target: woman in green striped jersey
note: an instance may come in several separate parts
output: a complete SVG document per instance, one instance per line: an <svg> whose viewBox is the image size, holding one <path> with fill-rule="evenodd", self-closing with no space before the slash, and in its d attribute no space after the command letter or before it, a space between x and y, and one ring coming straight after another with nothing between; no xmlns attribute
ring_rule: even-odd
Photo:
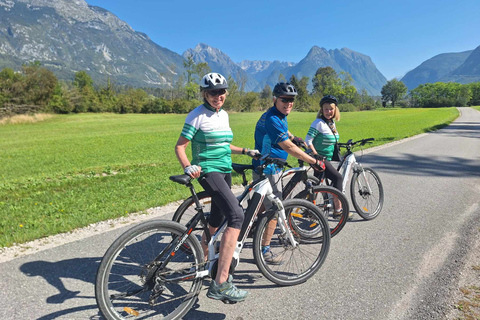
<svg viewBox="0 0 480 320"><path fill-rule="evenodd" d="M207 297L228 302L236 302L245 300L248 295L247 291L238 289L232 282L232 276L228 273L244 217L243 210L236 197L231 190L231 175L232 165L231 154L246 154L254 158L258 151L232 146L233 134L229 125L229 118L227 112L222 108L226 98L228 85L226 79L219 73L209 73L202 78L200 85L204 103L193 110L187 115L185 123L175 148L176 155L185 173L198 180L202 186L212 198L211 213L209 219L209 230L212 235L223 221L224 217L228 220L228 226L223 234L219 253L217 277L212 281L207 293ZM186 148L191 143L192 149L192 161L189 160L186 154ZM207 257L207 245L203 236L202 246Z"/></svg>

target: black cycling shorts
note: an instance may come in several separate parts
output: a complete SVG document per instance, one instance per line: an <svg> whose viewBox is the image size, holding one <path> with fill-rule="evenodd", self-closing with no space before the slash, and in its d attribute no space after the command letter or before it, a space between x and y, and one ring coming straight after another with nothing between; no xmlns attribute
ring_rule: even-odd
<svg viewBox="0 0 480 320"><path fill-rule="evenodd" d="M229 227L241 230L244 219L244 213L242 208L240 205L238 200L231 190L231 173L210 172L202 176L198 181L205 190L212 198L211 211L209 221L209 225L216 228L223 222L224 217L227 219Z"/></svg>

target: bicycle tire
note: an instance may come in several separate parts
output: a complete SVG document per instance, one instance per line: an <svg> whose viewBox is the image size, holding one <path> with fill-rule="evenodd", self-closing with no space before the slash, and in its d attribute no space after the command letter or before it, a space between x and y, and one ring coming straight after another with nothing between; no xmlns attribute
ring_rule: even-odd
<svg viewBox="0 0 480 320"><path fill-rule="evenodd" d="M159 253L172 241L173 237L182 235L187 228L175 222L163 220L153 220L138 225L128 230L115 240L106 252L97 271L95 286L95 295L98 306L103 316L109 320L113 320L138 317L156 319L178 319L187 313L196 301L202 286L203 279L194 277L188 279L169 282L169 278L185 276L203 268L203 251L198 240L194 237L189 236L185 242L191 249L192 254L188 254L181 250L177 251L175 255L171 260L151 281L152 284L148 290L145 276L153 272L152 263ZM152 286L163 286L163 290L153 301L154 305L149 304ZM144 288L135 294L132 293ZM130 291L130 296L125 294ZM162 274L162 270L167 270Z"/></svg>
<svg viewBox="0 0 480 320"><path fill-rule="evenodd" d="M350 190L352 203L357 213L365 220L372 220L378 216L382 209L384 201L384 192L382 183L377 173L372 169L368 167L362 167L366 177L364 179L360 172L354 172L350 185ZM365 183L368 183L372 192L369 191Z"/></svg>
<svg viewBox="0 0 480 320"><path fill-rule="evenodd" d="M278 257L282 260L282 263L274 265L267 263L264 259L262 252L262 241L264 236L264 232L272 219L276 219L275 212L262 215L258 223L254 236L253 249L254 259L257 266L263 275L272 282L282 286L289 286L303 283L313 276L320 268L327 257L330 245L330 234L328 225L318 208L308 201L301 199L288 199L283 202L286 211L298 209L308 213L311 217L315 217L318 224L321 227L314 238L309 238L307 242L303 241L303 237L288 225L284 227L290 228L299 246L293 247L290 242L277 223L272 237L270 243L270 250Z"/></svg>
<svg viewBox="0 0 480 320"><path fill-rule="evenodd" d="M305 190L298 194L296 198L305 199L311 202L320 209L328 223L330 230L331 237L336 236L344 227L348 219L349 209L348 201L344 194L334 187L320 185L313 187L311 193L309 190ZM341 216L336 218L332 216L336 208L333 198L337 198L340 202L342 210ZM290 215L287 219L295 220L295 216ZM298 217L299 219L303 219L303 217Z"/></svg>
<svg viewBox="0 0 480 320"><path fill-rule="evenodd" d="M182 225L186 225L197 213L195 209L196 205L194 200L191 196L182 202L182 203L177 209L172 217L172 221L178 222ZM203 207L203 211L208 221L208 217L211 211L211 197L206 191L202 191L197 194L200 202ZM201 237L203 233L203 227L200 222L192 232L192 234L196 237L198 241L201 241Z"/></svg>

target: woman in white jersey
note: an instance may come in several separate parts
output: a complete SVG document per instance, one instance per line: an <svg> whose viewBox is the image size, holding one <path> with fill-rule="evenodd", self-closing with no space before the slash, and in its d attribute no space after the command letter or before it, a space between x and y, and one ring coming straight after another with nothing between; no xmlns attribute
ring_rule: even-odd
<svg viewBox="0 0 480 320"><path fill-rule="evenodd" d="M222 236L218 262L218 270L216 276L212 281L207 293L207 297L218 300L227 300L233 302L244 301L248 295L247 291L236 288L232 281L232 277L229 273L229 269L244 218L243 210L236 197L231 190L231 174L232 166L231 153L238 154L245 154L254 157L259 151L240 148L232 145L233 134L230 128L228 114L222 107L226 99L228 86L226 79L220 73L209 73L202 78L200 87L204 103L193 110L187 115L185 123L175 148L176 155L186 174L196 178L212 199L211 214L209 218L209 230L212 235L226 216L228 226ZM186 154L186 149L190 142L192 143L192 161L189 160ZM202 243L205 254L207 251L207 247L203 236Z"/></svg>
<svg viewBox="0 0 480 320"><path fill-rule="evenodd" d="M334 153L334 148L339 139L339 135L334 121L340 121L340 112L338 108L338 101L333 95L325 95L320 102L320 109L317 114L316 118L312 123L307 134L305 141L306 145L310 148L315 156L319 158L325 157L325 177L332 181L332 185L342 192L343 177L330 162ZM333 214L334 218L340 218L342 209L339 202L336 198L335 204L336 210ZM353 215L350 211L348 216L349 220ZM315 176L319 174L314 171Z"/></svg>

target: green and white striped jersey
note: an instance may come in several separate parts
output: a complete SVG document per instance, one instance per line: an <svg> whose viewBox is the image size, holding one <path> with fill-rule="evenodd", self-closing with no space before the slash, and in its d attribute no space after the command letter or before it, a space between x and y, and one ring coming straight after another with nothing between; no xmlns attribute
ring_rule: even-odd
<svg viewBox="0 0 480 320"><path fill-rule="evenodd" d="M191 141L192 153L192 159L191 163L202 167L203 173L216 172L229 173L232 169L232 165L230 145L233 139L233 134L229 124L229 117L226 111L221 108L218 112L208 105L202 104L193 110L188 114L182 131L181 136Z"/></svg>
<svg viewBox="0 0 480 320"><path fill-rule="evenodd" d="M334 146L336 142L339 138L338 132L334 135L326 122L322 118L318 118L313 121L310 127L306 137L305 142L309 145L313 145L318 154L323 156L327 158L327 160L331 160L333 155L334 150ZM333 126L335 129L335 125L333 122Z"/></svg>

